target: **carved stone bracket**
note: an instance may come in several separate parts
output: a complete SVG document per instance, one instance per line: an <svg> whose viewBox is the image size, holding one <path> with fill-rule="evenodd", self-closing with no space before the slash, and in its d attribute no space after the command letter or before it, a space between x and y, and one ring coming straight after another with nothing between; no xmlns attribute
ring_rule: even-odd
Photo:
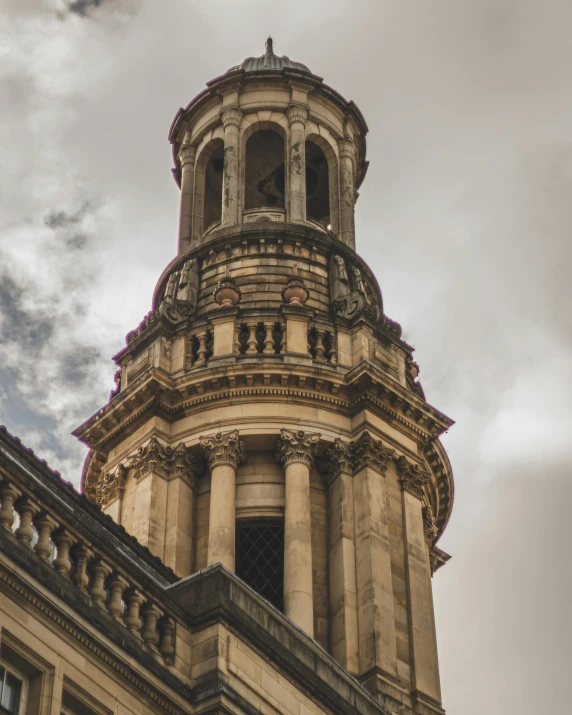
<svg viewBox="0 0 572 715"><path fill-rule="evenodd" d="M409 492L413 495L421 499L423 496L425 485L429 483L432 475L427 471L422 469L420 465L409 462L403 455L397 461L399 478L403 489Z"/></svg>
<svg viewBox="0 0 572 715"><path fill-rule="evenodd" d="M246 453L244 442L239 439L239 430L233 430L228 432L199 437L200 444L204 451L208 462L209 469L211 470L216 466L223 464L229 464L235 468L246 459Z"/></svg>
<svg viewBox="0 0 572 715"><path fill-rule="evenodd" d="M423 521L424 535L426 543L431 547L431 546L437 535L438 531L431 507L428 505L424 506L422 511Z"/></svg>
<svg viewBox="0 0 572 715"><path fill-rule="evenodd" d="M315 458L320 435L316 433L310 434L300 431L294 431L282 429L279 441L278 441L276 457L277 461L285 466L293 462L303 462L311 469Z"/></svg>
<svg viewBox="0 0 572 715"><path fill-rule="evenodd" d="M395 454L394 450L387 447L379 440L375 440L368 432L364 432L357 441L351 443L351 447L353 458L353 469L354 473L366 467L372 468L381 474L385 473L389 461L395 458Z"/></svg>
<svg viewBox="0 0 572 715"><path fill-rule="evenodd" d="M95 502L103 509L116 499L123 496L126 478L128 470L125 465L119 464L113 473L108 472L103 475L102 479L95 484Z"/></svg>

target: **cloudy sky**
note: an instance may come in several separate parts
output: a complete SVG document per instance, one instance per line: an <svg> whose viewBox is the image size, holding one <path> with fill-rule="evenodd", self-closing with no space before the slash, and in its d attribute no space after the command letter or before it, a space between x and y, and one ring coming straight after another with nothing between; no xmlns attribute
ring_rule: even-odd
<svg viewBox="0 0 572 715"><path fill-rule="evenodd" d="M361 108L369 125L368 152L370 168L357 205L358 249L380 278L387 315L403 324L405 338L415 346L427 399L458 422L444 439L456 473L456 509L440 545L455 557L434 579L444 704L451 715L525 715L568 712L572 656L571 471L572 322L570 276L572 213L572 4L567 0L289 0L208 0L0 0L0 421L77 486L85 451L69 432L108 400L114 368L110 359L150 307L153 286L176 249L178 191L173 180L167 133L173 116L212 79L247 56L261 54L268 32L275 37L275 51L303 62Z"/></svg>

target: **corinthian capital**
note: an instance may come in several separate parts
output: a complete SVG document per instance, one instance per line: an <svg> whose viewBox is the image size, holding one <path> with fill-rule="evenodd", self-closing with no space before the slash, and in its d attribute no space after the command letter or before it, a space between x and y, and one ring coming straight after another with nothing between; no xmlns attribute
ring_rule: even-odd
<svg viewBox="0 0 572 715"><path fill-rule="evenodd" d="M241 121L242 113L240 109L237 106L233 106L222 109L220 113L220 118L222 123L225 128L229 125L239 126Z"/></svg>
<svg viewBox="0 0 572 715"><path fill-rule="evenodd" d="M424 486L429 483L431 476L429 472L422 469L419 464L410 463L403 455L398 459L397 464L399 479L404 490L421 499L424 492Z"/></svg>
<svg viewBox="0 0 572 715"><path fill-rule="evenodd" d="M303 462L310 468L314 461L318 443L320 438L320 434L308 434L302 431L294 431L282 429L278 443L276 457L278 462L286 466L294 462Z"/></svg>
<svg viewBox="0 0 572 715"><path fill-rule="evenodd" d="M239 434L238 430L233 430L228 432L205 436L200 436L200 444L204 451L207 459L210 471L217 465L225 464L230 465L236 469L240 463L244 461L246 457L244 442L239 439Z"/></svg>
<svg viewBox="0 0 572 715"><path fill-rule="evenodd" d="M326 452L323 460L320 460L319 467L329 483L333 482L341 473L352 475L352 452L350 444L345 442L338 437L333 444Z"/></svg>
<svg viewBox="0 0 572 715"><path fill-rule="evenodd" d="M139 448L134 456L130 461L129 466L135 469L135 479L138 480L150 473L157 474L165 478L169 478L170 465L172 458L172 450L159 442L155 436L152 436L148 444Z"/></svg>
<svg viewBox="0 0 572 715"><path fill-rule="evenodd" d="M286 112L288 120L290 124L297 122L305 123L309 113L308 108L302 105L298 104L292 104L287 108Z"/></svg>
<svg viewBox="0 0 572 715"><path fill-rule="evenodd" d="M366 467L371 468L383 475L387 469L387 466L390 460L394 459L395 455L394 450L387 447L379 440L375 440L368 432L364 432L356 441L351 443L351 447L353 455L353 472L357 472Z"/></svg>

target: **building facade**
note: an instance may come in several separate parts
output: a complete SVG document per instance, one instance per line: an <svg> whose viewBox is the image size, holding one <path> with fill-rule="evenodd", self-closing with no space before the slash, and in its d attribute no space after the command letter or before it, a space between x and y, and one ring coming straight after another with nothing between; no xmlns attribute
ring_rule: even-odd
<svg viewBox="0 0 572 715"><path fill-rule="evenodd" d="M170 132L175 178L181 190L178 252L158 281L151 310L116 356L116 387L108 403L73 433L89 447L80 495L6 432L0 434L0 705L7 713L280 713L297 715L382 713L428 715L442 712L431 582L433 573L450 558L435 545L449 520L453 499L452 467L438 438L453 422L426 402L410 346L401 339L401 327L386 316L377 279L355 250L354 206L366 169L366 123L359 110L301 64L274 54L270 38L263 56L248 59L207 84L207 88L175 116Z"/></svg>

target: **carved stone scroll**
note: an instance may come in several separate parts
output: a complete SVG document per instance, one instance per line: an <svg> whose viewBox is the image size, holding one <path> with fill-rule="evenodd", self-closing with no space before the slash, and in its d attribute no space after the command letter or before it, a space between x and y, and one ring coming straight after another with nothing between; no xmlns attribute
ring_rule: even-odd
<svg viewBox="0 0 572 715"><path fill-rule="evenodd" d="M113 473L108 472L104 474L100 481L95 484L95 501L101 508L105 508L116 499L122 497L125 485L126 478L128 470L125 465L119 464Z"/></svg>
<svg viewBox="0 0 572 715"><path fill-rule="evenodd" d="M351 443L351 447L353 459L353 469L354 473L366 467L374 469L381 474L385 473L388 464L390 460L395 458L395 454L394 450L387 447L379 440L375 440L368 432L364 432L359 439Z"/></svg>
<svg viewBox="0 0 572 715"><path fill-rule="evenodd" d="M431 546L437 535L438 531L431 507L428 505L423 507L422 513L423 519L424 535L426 543Z"/></svg>
<svg viewBox="0 0 572 715"><path fill-rule="evenodd" d="M342 473L352 475L353 456L350 443L345 442L337 437L332 446L326 452L323 458L318 466L327 479L328 483L336 479Z"/></svg>
<svg viewBox="0 0 572 715"><path fill-rule="evenodd" d="M403 455L397 460L399 479L403 489L409 492L420 499L423 497L425 485L429 483L431 476L429 472L422 469L419 464L410 463Z"/></svg>

